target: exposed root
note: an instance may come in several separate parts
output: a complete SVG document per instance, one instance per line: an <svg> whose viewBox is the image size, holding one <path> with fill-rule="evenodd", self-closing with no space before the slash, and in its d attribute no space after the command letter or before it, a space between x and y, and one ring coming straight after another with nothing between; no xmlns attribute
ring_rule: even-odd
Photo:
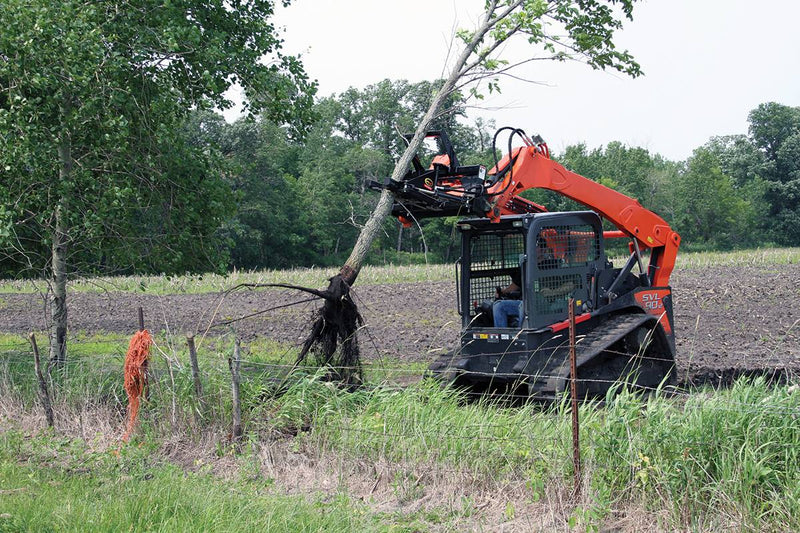
<svg viewBox="0 0 800 533"><path fill-rule="evenodd" d="M298 365L304 363L309 354L313 354L318 365L332 368L329 378L349 386L361 385L363 378L359 346L356 333L364 321L350 295L350 287L340 274L330 278L329 287L319 295L325 299L324 305L317 311L311 333L304 343L296 362Z"/></svg>
<svg viewBox="0 0 800 533"><path fill-rule="evenodd" d="M347 280L354 281L356 276L352 269L343 268L342 273L330 278L328 289L322 290L282 283L242 283L225 291L225 295L239 289L267 287L286 288L308 293L323 299L326 303L315 313L310 335L304 342L295 364L300 365L306 361L309 354L313 354L317 365L329 368L328 380L338 381L347 386L354 387L362 384L363 380L360 352L356 333L363 324L363 320L350 294L350 284ZM214 326L225 325L260 314L266 311L259 311L250 315L211 324L208 329ZM286 305L294 305L308 301L308 299ZM279 306L270 310L286 306Z"/></svg>

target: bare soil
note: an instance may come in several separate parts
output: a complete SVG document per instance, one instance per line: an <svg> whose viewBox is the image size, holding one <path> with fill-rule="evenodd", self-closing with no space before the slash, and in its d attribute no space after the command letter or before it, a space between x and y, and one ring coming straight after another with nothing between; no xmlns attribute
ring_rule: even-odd
<svg viewBox="0 0 800 533"><path fill-rule="evenodd" d="M742 373L777 375L779 379L800 369L800 265L717 267L676 271L673 277L678 369L681 381L727 383ZM264 337L286 344L300 344L307 334L312 313L318 303L309 302L264 312L268 309L308 299L308 295L288 290L241 290L226 295L204 294L156 296L125 293L73 293L68 297L69 317L72 330L91 334L109 332L128 334L137 328L137 306L145 307L147 329L175 334L188 333L218 335L233 331L246 341ZM457 341L460 325L455 306L455 283L450 281L356 286L352 292L367 325L359 333L359 341L366 360L429 361L440 351L452 348ZM41 296L34 294L0 294L0 331L14 333L47 329L47 313ZM214 325L254 313L260 314L224 325Z"/></svg>

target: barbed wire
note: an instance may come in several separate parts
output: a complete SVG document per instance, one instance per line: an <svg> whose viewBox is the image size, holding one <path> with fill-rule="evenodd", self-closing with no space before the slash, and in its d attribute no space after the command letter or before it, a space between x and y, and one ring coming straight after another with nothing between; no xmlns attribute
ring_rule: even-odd
<svg viewBox="0 0 800 533"><path fill-rule="evenodd" d="M433 424L404 431L403 427L410 428L410 416L399 419L383 419L378 422L392 429L374 429L322 419L312 419L306 431L317 432L318 438L335 440L335 432L357 436L360 447L370 453L395 460L399 457L416 463L423 458L411 449L396 446L399 439L411 440L416 444L412 448L426 451L424 459L451 460L456 464L469 463L475 460L475 456L464 450L479 448L485 453L488 444L515 444L517 448L492 449L496 454L482 460L487 463L513 466L538 460L553 460L554 454L543 451L545 445L565 449L565 462L572 444L567 420L554 417L547 419L538 418L531 421L531 426L488 424L473 424L445 427ZM732 438L727 434L720 434L718 438L697 439L687 438L679 433L660 435L656 452L668 455L681 454L685 460L693 460L692 451L714 449L716 453L725 448L738 450L744 440L757 443L757 450L763 454L770 454L777 450L791 451L794 458L799 447L793 442L762 442L760 437L771 438L768 433L751 432L745 437ZM584 450L598 449L616 456L635 466L642 466L640 457L626 454L630 447L614 448L615 439L594 435L595 429L609 429L583 425L580 432L581 446ZM281 434L293 427L292 423L282 427L280 419L276 426L267 421L245 421L245 426L262 427ZM624 437L630 442L656 444L651 440L634 432ZM379 447L364 441L365 436L387 442ZM503 435L482 434L477 432L494 430L514 433ZM466 446L451 446L443 439L465 443ZM636 454L649 453L655 450L636 447ZM341 441L337 444L347 451L347 441Z"/></svg>
<svg viewBox="0 0 800 533"><path fill-rule="evenodd" d="M482 350L481 355L507 358L536 356L537 352L554 351L561 349L566 350L568 346L564 343L543 348L539 348L532 351L526 348L491 351ZM0 350L12 348L23 348L29 345L27 334L19 333L19 341L4 340L0 345ZM85 345L112 342L117 339L68 338L67 345ZM379 348L368 326L364 326L360 329L369 337L376 354L380 357L393 353L391 350ZM671 358L658 357L642 354L636 354L634 359L668 362L673 362ZM309 303L317 299L309 299L282 305L256 312L260 313L304 303ZM227 325L250 317L250 314L245 316L213 323L212 327ZM728 351L727 354L732 358L740 357L744 359L753 354L749 351ZM628 352L610 349L605 349L602 353L629 357L633 354ZM100 335L118 336L120 343L127 333L104 332ZM424 353L433 353L439 351L447 351L446 347L435 347L430 346ZM461 354L457 353L450 356L453 360L463 357L470 357L470 354ZM216 339L223 339L229 337L229 332L212 338ZM288 349L300 346L302 341L295 343L289 343ZM172 339L181 338L181 334L170 335ZM577 346L579 350L582 345L579 336ZM405 352L395 351L394 353L405 355ZM796 363L800 370L800 362ZM41 336L47 338L47 333Z"/></svg>
<svg viewBox="0 0 800 533"><path fill-rule="evenodd" d="M564 343L537 349L532 351L524 348L516 349L507 349L495 351L482 351L480 355L505 358L522 357L540 357L537 353L554 352L561 350L565 350L569 347ZM602 352L611 355L618 355L639 360L648 360L664 362L675 362L670 358L650 356L642 354L633 354L629 352L606 349ZM109 335L118 335L120 339L93 339L89 338L67 339L67 345L92 345L117 341L121 343L125 340L125 334L114 334ZM0 343L0 348L23 348L29 346L27 338L20 333L20 341ZM447 356L439 354L440 358L448 357L454 360L462 358L474 357L474 354L462 353L455 353ZM226 325L239 319L234 319L212 324L213 326ZM303 343L300 341L296 343L289 343L288 349L299 347ZM444 348L426 350L429 353L444 349ZM220 337L213 337L217 339L223 339L229 336L229 333ZM171 339L181 338L181 335L172 335ZM307 303L307 301L302 301L287 305L295 305L299 303ZM376 353L388 350L379 350L375 344ZM577 347L580 349L582 343L578 342ZM363 328L368 332L368 328ZM365 360L365 364L370 362Z"/></svg>
<svg viewBox="0 0 800 533"><path fill-rule="evenodd" d="M520 380L569 379L569 375L560 373L498 371L494 372L456 369L457 377L468 378L472 377L493 378L506 381L511 378ZM354 370L360 368L373 371L377 370L389 373L414 375L429 374L430 371L407 365L399 366L390 366L380 361L372 362L368 361L359 366L336 366L341 370ZM314 371L319 370L319 366L311 364L284 363L281 358L275 361L266 361L258 359L239 359L242 366L278 370L293 370ZM800 367L796 369L791 367L745 368L722 369L695 367L694 370L704 370L723 373L728 370L747 376L751 375L783 374L792 375L795 371L800 377ZM121 346L118 352L95 353L90 355L75 355L64 362L66 364L87 364L95 360L110 359L118 360L124 358L124 352ZM14 361L27 362L33 360L27 355L23 355L19 352L30 352L30 345L26 343L10 345L20 350L0 354L0 361ZM228 354L221 350L215 350L213 358L204 357L204 361L223 362L227 360ZM583 378L579 376L577 380L581 382L614 384L619 380L595 378ZM638 356L633 359L649 360L672 363L671 359ZM176 364L179 360L169 356L170 364L174 364L174 370L183 370L186 365ZM639 385L655 392L658 387ZM98 343L95 341L86 341L86 345ZM624 352L610 352L622 355L630 355ZM424 360L413 364L425 364ZM459 356L452 359L456 359L470 356ZM694 391L686 390L687 394ZM502 352L495 352L497 356ZM491 352L485 355L491 356Z"/></svg>
<svg viewBox="0 0 800 533"><path fill-rule="evenodd" d="M542 357L525 350L516 350L512 351L484 352L479 356L494 357L500 358L492 364L500 364L504 358L509 359L518 358L518 362L525 358L538 357L546 362L551 359ZM758 368L719 368L698 366L693 368L707 370L711 372L723 372L731 370L744 372L759 371L796 371L800 374L800 363L796 368L789 366ZM30 344L27 340L11 343L0 343L0 351L5 349L6 353L0 353L0 360L20 351L30 351ZM627 357L635 361L655 361L665 363L675 363L671 358L632 355L627 352L612 350L603 350L605 354ZM80 354L76 357L87 358L118 357L126 348L121 343L116 352L106 349L106 352L98 352L90 355ZM400 371L416 372L419 370L408 366L394 367L387 366L383 361L365 361L361 366L380 366L384 368ZM67 341L68 346L85 346L103 344L116 341L107 339L93 340L89 339L81 341ZM478 356L469 354L458 354L447 356L438 356L439 359L449 359L453 361L472 358ZM276 363L270 361L241 359L241 362L256 365L276 366ZM289 344L283 353L299 347L301 342ZM410 360L411 364L431 363L430 359ZM491 375L496 373L482 373L475 371L462 370L462 372L478 375ZM226 350L218 349L212 349L213 353L222 356ZM537 374L528 372L524 374L531 377ZM351 369L355 367L341 367L345 369ZM296 366L286 364L287 367ZM174 347L169 348L174 351Z"/></svg>
<svg viewBox="0 0 800 533"><path fill-rule="evenodd" d="M722 412L729 413L733 412L756 415L766 413L772 415L789 416L796 420L800 420L800 406L787 408L766 403L752 403L733 401L728 398L717 400L725 404L718 403L714 404L704 403L681 404L675 407L684 412L689 410L700 411ZM517 394L505 392L493 396L482 393L472 393L466 392L462 395L476 399L484 398L491 402L499 402L499 406L505 402L517 400L522 401L529 400L530 396L526 394ZM390 391L401 392L407 390L406 386L392 385L386 386L378 384L351 385L350 390L363 390L371 392L382 391ZM581 404L596 407L605 405L605 401L594 398L578 398L577 402ZM689 391L665 391L668 396L681 396L685 399L695 399L697 394ZM168 389L174 389L180 387L170 385L165 373L165 379L151 382L152 386L164 386ZM209 399L219 400L220 395L209 392L200 399L205 401ZM543 397L543 399L557 402L565 396ZM633 387L633 389L642 389L655 391L655 388L645 387ZM290 388L291 384L284 386L285 390ZM188 373L185 369L179 372ZM595 381L593 380L578 380L582 381ZM643 401L642 406L647 406ZM174 374L179 371L173 370Z"/></svg>
<svg viewBox="0 0 800 533"><path fill-rule="evenodd" d="M494 378L498 383L549 379L570 380L568 374L535 372L528 373L506 372L491 372L472 370L458 370L456 376L462 378ZM319 366L311 364L292 364L279 361L271 361L239 359L244 373L261 372L257 369L314 372L320 370ZM360 368L368 371L399 375L420 376L435 375L429 370L407 366L388 366L379 362L374 363L366 362L360 366L335 366L339 370L354 370ZM800 369L769 367L771 368L732 369L743 377L771 376L785 374L789 377L797 372L800 377ZM104 353L85 356L74 356L59 364L77 365L90 364L97 360L110 360L119 361L124 359L124 352ZM10 352L6 354L0 354L0 362L32 362L32 358L19 352ZM186 362L169 357L168 365L174 372L189 372ZM605 384L626 383L617 379L589 378L577 377L578 382ZM694 394L696 390L668 386L669 391L674 394L678 393ZM217 352L211 362L223 364L229 356L221 352ZM662 390L660 387L638 384L631 384L637 387L651 391ZM218 371L227 372L224 368L208 367L202 371ZM23 351L29 351L29 346L22 346ZM155 358L155 364L159 364L160 358ZM209 358L205 357L204 362L209 362ZM704 370L701 366L696 370Z"/></svg>

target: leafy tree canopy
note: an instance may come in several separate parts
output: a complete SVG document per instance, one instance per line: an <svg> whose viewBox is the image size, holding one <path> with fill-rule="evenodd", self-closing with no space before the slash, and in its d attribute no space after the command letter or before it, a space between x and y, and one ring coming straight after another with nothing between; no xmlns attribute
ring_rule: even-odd
<svg viewBox="0 0 800 533"><path fill-rule="evenodd" d="M800 245L800 107L792 107L772 102L760 105L749 114L750 134L753 145L763 154L764 164L759 167L760 175L766 182L764 196L767 207L764 223L771 237L775 242L786 245Z"/></svg>
<svg viewBox="0 0 800 533"><path fill-rule="evenodd" d="M208 239L231 206L213 159L205 148L186 141L184 124L190 110L230 106L223 93L235 82L244 87L251 111L262 111L279 123L291 124L290 133L301 135L310 119L313 88L296 58L281 54L281 39L270 21L274 0L238 0L233 2L174 0L163 2L144 0L82 2L71 0L55 3L39 0L6 0L0 14L0 173L3 197L0 208L0 238L5 238L5 265L45 268L56 225L64 232L73 270L119 268L121 263L133 269L160 264L167 271L212 267L220 261ZM159 250L152 262L147 257Z"/></svg>

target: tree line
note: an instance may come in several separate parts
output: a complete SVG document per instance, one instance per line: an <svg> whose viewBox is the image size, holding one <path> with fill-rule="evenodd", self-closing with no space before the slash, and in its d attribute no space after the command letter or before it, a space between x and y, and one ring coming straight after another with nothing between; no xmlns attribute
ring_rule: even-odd
<svg viewBox="0 0 800 533"><path fill-rule="evenodd" d="M216 2L131 0L123 8L108 0L89 3L10 0L0 14L0 277L50 279L54 290L76 275L188 272L342 264L378 199L366 183L390 176L406 144L401 134L413 132L438 94L447 94L431 127L447 130L463 164L493 164L492 136L497 126L522 126L467 118L466 102L480 97L480 84L458 92L440 91L443 80L417 82L390 80L323 98L315 98L316 84L308 79L299 60L282 52L280 36L271 22L275 0L248 0L232 11ZM668 220L683 236L684 248L717 249L763 245L799 245L800 235L800 108L765 102L749 113L749 130L738 135L713 138L682 163L614 141L603 147L571 146L556 157L570 169L629 194ZM370 262L454 261L454 219L437 219L405 229L388 219L368 255ZM610 32L596 44L596 68L606 65L638 75L638 66L628 54L607 46L619 21L608 19L606 7L592 1L585 7L600 19L581 18L576 30L604 29ZM215 111L231 105L224 93L235 82L243 87L248 117L229 124ZM531 190L526 194L553 210L578 207L551 193ZM542 15L532 6L517 13L519 29ZM487 61L476 80L501 67L503 62ZM578 16L571 8L555 12L556 18ZM484 80L493 91L497 79ZM625 2L628 19L633 4ZM492 38L506 38L503 30Z"/></svg>
<svg viewBox="0 0 800 533"><path fill-rule="evenodd" d="M307 108L308 126L302 131L267 114L227 123L217 111L192 111L169 138L168 160L156 162L158 179L135 190L118 186L102 191L80 221L85 234L75 239L72 264L83 273L175 273L340 264L352 248L362 223L373 210L378 195L367 187L368 181L387 177L404 147L403 133L411 132L437 90L437 82L385 81L318 100ZM800 246L800 109L772 102L761 104L749 114L749 132L712 138L685 161L671 161L649 150L615 141L594 149L578 143L553 156L569 169L640 200L643 205L663 216L682 236L684 249L713 250L775 245ZM369 254L370 263L454 261L458 253L454 218L423 220L409 229L390 219ZM467 120L465 98L456 93L433 126L447 131L463 164L493 165L492 136L497 126L493 121ZM21 224L12 218L14 195L6 195L0 209L0 238L35 241L41 253L13 254L19 243L4 252L0 265L4 277L34 276L48 259L47 240L35 238L41 230L35 218ZM582 208L565 198L549 191L528 191L524 195L554 211Z"/></svg>
<svg viewBox="0 0 800 533"><path fill-rule="evenodd" d="M217 147L237 209L218 229L218 245L227 250L229 267L248 269L340 264L352 248L361 224L372 211L378 195L367 188L368 181L385 179L404 146L402 134L412 130L437 84L386 80L370 86L321 99L313 106L317 118L302 141L269 120L239 120L229 125L218 115L206 113L193 128L198 142ZM682 236L684 250L721 250L762 246L800 246L800 108L765 102L749 113L749 132L712 138L684 161L673 161L641 147L632 147L616 141L592 149L581 143L553 156L569 169L629 195L667 220ZM454 218L422 220L409 229L390 219L385 225L381 238L374 243L369 258L372 263L456 260L458 245ZM463 164L493 165L492 137L497 125L492 121L467 121L463 99L456 97L434 127L447 130ZM583 208L554 192L531 190L524 195L554 211Z"/></svg>

